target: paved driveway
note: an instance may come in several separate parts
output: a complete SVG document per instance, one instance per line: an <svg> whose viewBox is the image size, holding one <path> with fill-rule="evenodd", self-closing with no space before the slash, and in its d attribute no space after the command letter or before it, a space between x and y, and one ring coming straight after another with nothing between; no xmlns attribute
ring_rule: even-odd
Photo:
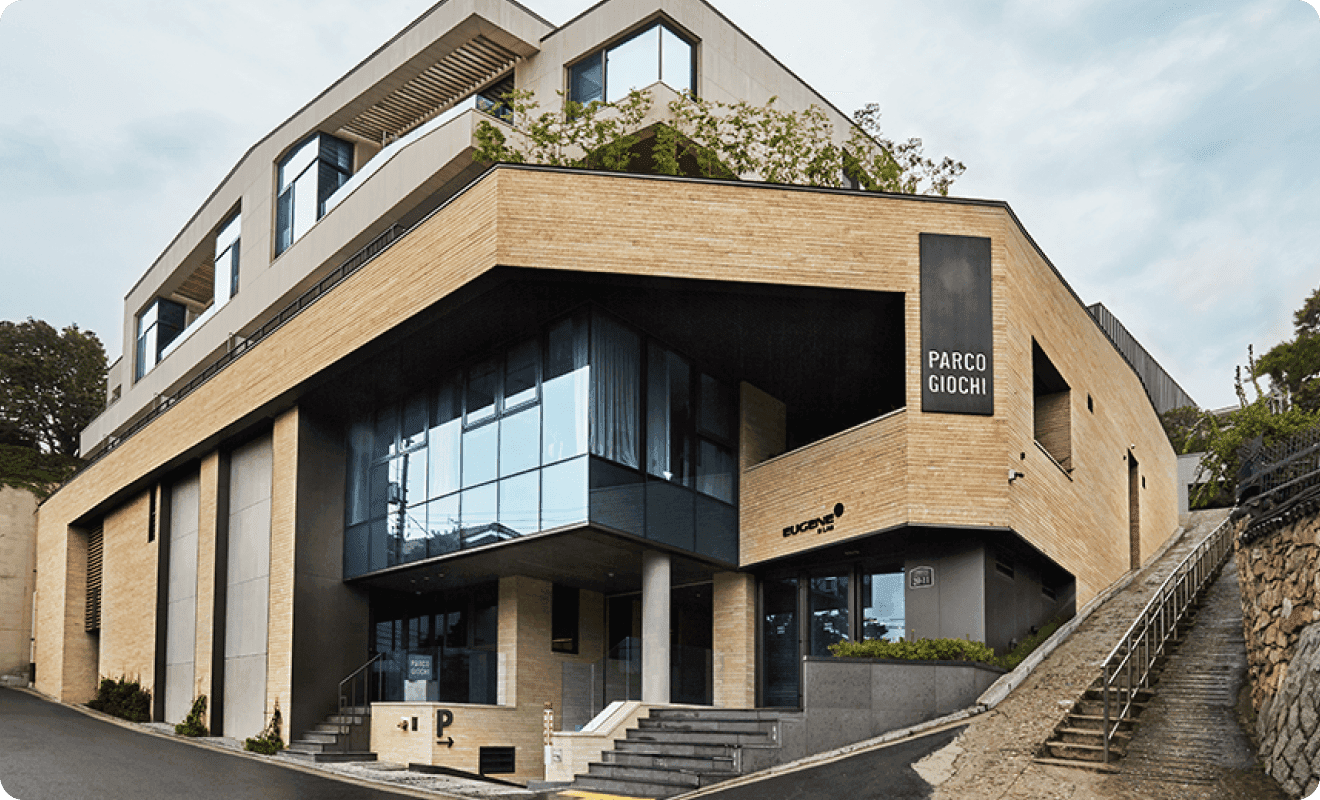
<svg viewBox="0 0 1320 800"><path fill-rule="evenodd" d="M6 794L19 800L180 800L222 800L315 798L319 800L394 800L412 796L358 786L249 758L133 731L16 690L0 688L0 784Z"/></svg>
<svg viewBox="0 0 1320 800"><path fill-rule="evenodd" d="M717 786L700 800L925 800L932 796L932 788L910 765L948 744L966 729L965 725L917 737L877 749L866 751L832 762L721 790Z"/></svg>

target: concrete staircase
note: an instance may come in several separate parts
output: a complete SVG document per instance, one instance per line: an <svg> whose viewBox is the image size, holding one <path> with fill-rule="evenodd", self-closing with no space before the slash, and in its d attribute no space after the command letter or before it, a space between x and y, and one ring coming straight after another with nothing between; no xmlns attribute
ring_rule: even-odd
<svg viewBox="0 0 1320 800"><path fill-rule="evenodd" d="M761 769L778 760L774 754L781 744L780 726L785 716L800 716L800 712L757 710L684 708L680 709L652 709L648 717L638 720L638 727L628 729L624 739L616 740L614 749L603 753L601 762L591 762L587 773L576 777L572 789L639 797L669 797Z"/></svg>
<svg viewBox="0 0 1320 800"><path fill-rule="evenodd" d="M1109 745L1109 763L1105 763L1103 735L1105 714L1102 680L1098 678L1083 694L1066 717L1055 729L1050 739L1043 744L1035 761L1039 763L1111 772L1117 770L1111 764L1124 756L1141 714L1149 705L1157 690L1159 679L1170 657L1185 640L1187 632L1195 622L1196 614L1193 609L1178 625L1175 634L1167 643L1165 654L1158 659L1153 666L1147 687L1137 686L1129 715L1120 720L1117 716L1119 709L1111 705L1109 712L1110 724L1119 726ZM1116 688L1126 689L1126 684L1120 675Z"/></svg>
<svg viewBox="0 0 1320 800"><path fill-rule="evenodd" d="M375 753L367 751L369 744L370 706L344 707L339 713L333 714L291 743L279 755L293 759L323 763L328 762L375 761L377 757Z"/></svg>

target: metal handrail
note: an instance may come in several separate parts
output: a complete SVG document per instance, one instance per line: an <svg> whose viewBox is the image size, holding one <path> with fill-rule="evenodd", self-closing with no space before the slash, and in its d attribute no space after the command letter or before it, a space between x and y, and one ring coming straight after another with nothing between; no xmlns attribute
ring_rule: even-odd
<svg viewBox="0 0 1320 800"><path fill-rule="evenodd" d="M361 707L370 706L370 676L367 671L383 657L385 653L378 653L339 683L338 694L338 708L340 716L354 718L358 716L355 712L345 713L345 709L357 709L360 705L356 702L360 693L362 700ZM345 734L340 742L342 751L349 752L352 727L358 723L340 723L341 733Z"/></svg>
<svg viewBox="0 0 1320 800"><path fill-rule="evenodd" d="M1138 691L1149 688L1154 664L1166 651L1168 642L1204 587L1212 580L1233 549L1232 525L1230 519L1225 519L1179 564L1148 603L1105 660L1101 688L1103 696L1103 762L1109 762L1111 740L1129 716ZM1111 711L1117 709L1116 720L1111 721Z"/></svg>

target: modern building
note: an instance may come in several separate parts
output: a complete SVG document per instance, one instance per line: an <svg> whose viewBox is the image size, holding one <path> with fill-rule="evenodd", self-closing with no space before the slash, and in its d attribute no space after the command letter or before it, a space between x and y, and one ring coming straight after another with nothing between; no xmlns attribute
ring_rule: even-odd
<svg viewBox="0 0 1320 800"><path fill-rule="evenodd" d="M37 689L66 701L86 701L100 676L135 676L154 689L157 718L180 720L198 694L210 697L211 727L233 737L255 736L278 706L289 738L315 726L354 690L374 704L368 748L390 759L540 778L548 732L585 725L604 702L622 699L738 708L798 706L803 659L844 638L967 637L1004 650L1055 615L1068 614L1156 551L1177 526L1176 463L1142 379L1003 202L474 162L474 132L481 121L507 126L497 100L509 86L588 101L647 86L661 101L684 89L714 100L821 107L841 132L849 120L703 0L607 1L557 28L511 0L445 0L252 146L126 296L122 357L110 370L107 409L82 435L89 465L38 510Z"/></svg>
<svg viewBox="0 0 1320 800"><path fill-rule="evenodd" d="M0 484L0 684L28 686L32 661L33 592L35 587L35 558L37 497L31 490Z"/></svg>

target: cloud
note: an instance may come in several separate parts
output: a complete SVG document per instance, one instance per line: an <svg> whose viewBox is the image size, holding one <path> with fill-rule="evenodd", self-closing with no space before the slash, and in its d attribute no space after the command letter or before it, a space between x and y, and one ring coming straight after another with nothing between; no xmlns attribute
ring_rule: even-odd
<svg viewBox="0 0 1320 800"><path fill-rule="evenodd" d="M1320 5L1317 4L1319 0L1301 0L1314 8L1317 12L1318 17L1320 17Z"/></svg>
<svg viewBox="0 0 1320 800"><path fill-rule="evenodd" d="M3 17L4 11L15 2L18 0L0 0L0 17Z"/></svg>

